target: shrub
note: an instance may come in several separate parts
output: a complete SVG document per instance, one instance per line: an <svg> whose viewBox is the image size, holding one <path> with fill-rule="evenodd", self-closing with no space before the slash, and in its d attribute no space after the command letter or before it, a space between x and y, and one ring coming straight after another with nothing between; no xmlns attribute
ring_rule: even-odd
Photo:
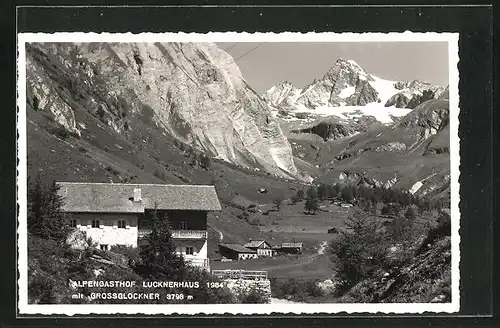
<svg viewBox="0 0 500 328"><path fill-rule="evenodd" d="M318 286L318 279L306 279L284 278L270 278L271 286L272 296L277 298L284 299L292 299L295 301L305 301L312 298L317 298L323 296L324 294L323 290Z"/></svg>
<svg viewBox="0 0 500 328"><path fill-rule="evenodd" d="M251 287L249 291L240 293L238 296L239 302L240 302L244 304L259 304L268 303L269 300L263 292L254 287Z"/></svg>
<svg viewBox="0 0 500 328"><path fill-rule="evenodd" d="M201 154L198 159L200 166L206 170L210 167L211 163L211 158L204 154Z"/></svg>
<svg viewBox="0 0 500 328"><path fill-rule="evenodd" d="M299 119L305 119L309 117L309 114L307 113L295 113L295 117Z"/></svg>
<svg viewBox="0 0 500 328"><path fill-rule="evenodd" d="M57 136L59 138L64 140L70 137L70 132L63 126L59 126L53 130L53 134Z"/></svg>
<svg viewBox="0 0 500 328"><path fill-rule="evenodd" d="M139 249L136 247L129 246L123 245L115 245L111 246L110 251L119 254L123 255L127 258L129 265L129 266L133 267L138 263L139 263L141 258L140 255Z"/></svg>
<svg viewBox="0 0 500 328"><path fill-rule="evenodd" d="M51 304L55 303L53 280L46 276L42 276L38 275L29 280L28 287L28 295L30 303L43 304Z"/></svg>
<svg viewBox="0 0 500 328"><path fill-rule="evenodd" d="M280 212L280 208L283 202L283 199L280 197L279 197L275 199L274 198L273 202L278 212L279 210Z"/></svg>

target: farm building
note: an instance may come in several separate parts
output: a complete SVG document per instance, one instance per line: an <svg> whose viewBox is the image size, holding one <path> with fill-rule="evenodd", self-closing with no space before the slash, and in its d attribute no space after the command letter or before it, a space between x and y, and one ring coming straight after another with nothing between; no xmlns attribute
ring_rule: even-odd
<svg viewBox="0 0 500 328"><path fill-rule="evenodd" d="M243 246L245 247L256 251L258 256L271 257L273 256L275 252L270 244L268 243L264 240L251 240L246 244Z"/></svg>
<svg viewBox="0 0 500 328"><path fill-rule="evenodd" d="M257 252L257 251L250 249L238 244L219 244L219 253L226 258L236 260L242 260L256 258L258 257Z"/></svg>
<svg viewBox="0 0 500 328"><path fill-rule="evenodd" d="M157 211L158 217L166 219L170 222L172 238L177 248L177 253L185 258L186 262L194 266L198 266L208 269L210 264L207 255L207 215L208 211L222 210L214 186L192 185L134 184L108 183L91 183L57 182L60 187L59 193L63 200L63 211L69 213L71 226L85 232L101 249L106 250L115 245L123 245L135 247L147 243L146 237L151 231L153 219L153 212Z"/></svg>
<svg viewBox="0 0 500 328"><path fill-rule="evenodd" d="M294 242L292 243L283 243L274 247L275 251L279 254L301 254L302 252L303 243L301 242Z"/></svg>
<svg viewBox="0 0 500 328"><path fill-rule="evenodd" d="M334 227L331 228L327 230L329 231L326 231L330 234L335 234L339 233L339 232L338 228Z"/></svg>

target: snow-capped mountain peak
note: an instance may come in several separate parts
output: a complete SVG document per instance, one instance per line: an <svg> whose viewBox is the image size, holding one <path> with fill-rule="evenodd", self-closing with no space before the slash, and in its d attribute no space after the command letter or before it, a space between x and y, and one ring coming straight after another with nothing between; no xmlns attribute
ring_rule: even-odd
<svg viewBox="0 0 500 328"><path fill-rule="evenodd" d="M339 58L334 63L322 77L314 80L309 84L301 89L289 82L285 81L269 89L264 96L275 115L280 111L285 114L294 113L300 113L300 118L305 113L310 116L337 116L348 119L365 115L373 116L382 123L389 124L393 122L393 118L406 115L410 110L423 101L438 97L445 89L418 80L408 81L395 81L384 79L369 73L356 61Z"/></svg>

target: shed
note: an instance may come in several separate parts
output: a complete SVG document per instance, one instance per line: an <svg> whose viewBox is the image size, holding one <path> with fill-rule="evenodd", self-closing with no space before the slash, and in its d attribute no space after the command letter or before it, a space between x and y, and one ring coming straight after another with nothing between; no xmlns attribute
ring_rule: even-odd
<svg viewBox="0 0 500 328"><path fill-rule="evenodd" d="M328 233L331 234L335 234L339 233L339 232L338 228L334 227L333 227L329 229L328 228Z"/></svg>
<svg viewBox="0 0 500 328"><path fill-rule="evenodd" d="M245 247L256 251L258 256L264 256L271 257L273 256L275 252L270 244L264 240L254 240L250 239L248 243L243 246Z"/></svg>
<svg viewBox="0 0 500 328"><path fill-rule="evenodd" d="M278 253L285 254L302 254L302 250L303 244L302 242L294 242L290 243L283 243L279 245L274 248Z"/></svg>
<svg viewBox="0 0 500 328"><path fill-rule="evenodd" d="M219 244L219 253L226 258L236 260L242 260L256 258L258 257L257 252L257 251L250 249L238 244Z"/></svg>

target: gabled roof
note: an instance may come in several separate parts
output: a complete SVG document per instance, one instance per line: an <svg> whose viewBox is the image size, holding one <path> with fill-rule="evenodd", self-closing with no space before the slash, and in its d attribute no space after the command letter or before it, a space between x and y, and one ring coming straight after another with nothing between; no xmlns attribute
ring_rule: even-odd
<svg viewBox="0 0 500 328"><path fill-rule="evenodd" d="M221 206L219 202L214 186L196 185L139 184L107 183L92 183L58 182L60 186L59 193L63 199L63 210L67 212L130 213L142 213L147 209L170 210L221 210ZM134 189L141 189L141 201L133 202Z"/></svg>
<svg viewBox="0 0 500 328"><path fill-rule="evenodd" d="M244 247L251 248L257 248L261 246L261 245L266 242L263 240L252 240L245 244Z"/></svg>
<svg viewBox="0 0 500 328"><path fill-rule="evenodd" d="M241 245L237 244L219 244L220 247L223 247L234 251L240 253L256 253L256 251L245 247Z"/></svg>
<svg viewBox="0 0 500 328"><path fill-rule="evenodd" d="M296 242L294 243L283 243L281 244L281 248L301 248L303 244L302 242Z"/></svg>

